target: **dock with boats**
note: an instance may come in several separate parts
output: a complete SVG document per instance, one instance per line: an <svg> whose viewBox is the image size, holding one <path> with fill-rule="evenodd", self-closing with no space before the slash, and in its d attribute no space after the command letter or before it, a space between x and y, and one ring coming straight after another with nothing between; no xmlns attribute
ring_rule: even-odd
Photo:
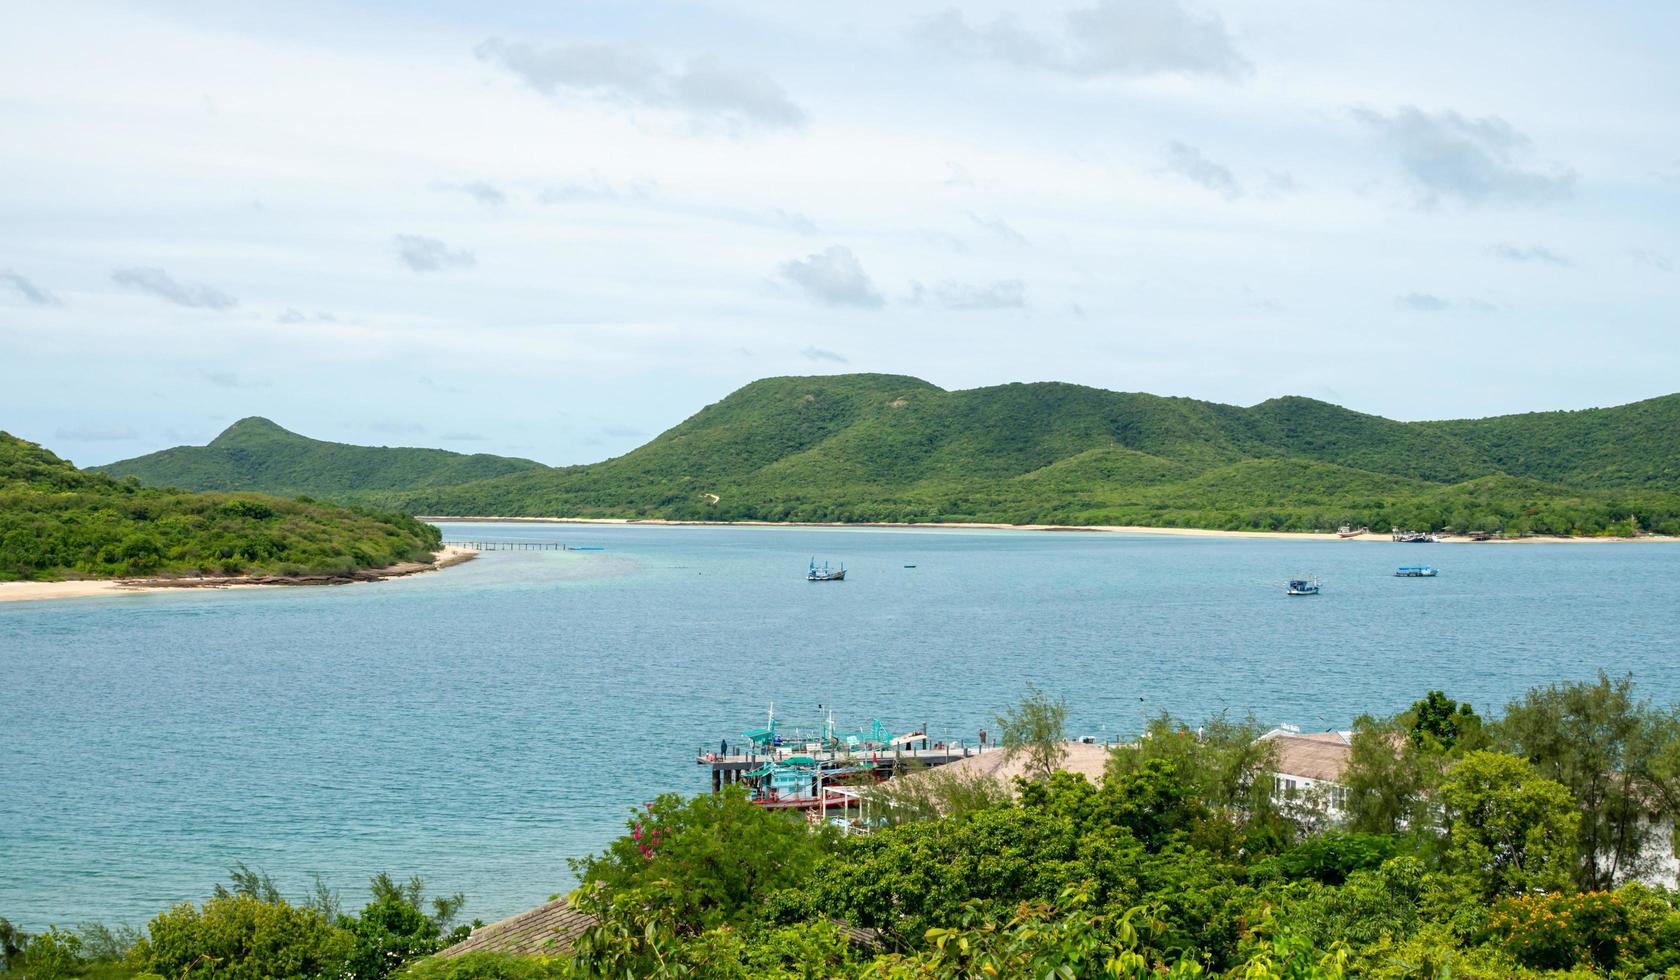
<svg viewBox="0 0 1680 980"><path fill-rule="evenodd" d="M862 826L871 788L907 772L943 766L986 753L1002 751L998 745L963 739L933 740L925 726L902 734L891 732L877 719L871 719L867 728L848 732L837 728L832 710L817 725L801 727L778 718L772 705L763 726L742 732L732 750L728 739L721 741L716 752L702 748L696 752L696 763L709 769L713 793L738 784L746 788L753 803L768 809L799 811L814 821L837 820L842 827Z"/></svg>

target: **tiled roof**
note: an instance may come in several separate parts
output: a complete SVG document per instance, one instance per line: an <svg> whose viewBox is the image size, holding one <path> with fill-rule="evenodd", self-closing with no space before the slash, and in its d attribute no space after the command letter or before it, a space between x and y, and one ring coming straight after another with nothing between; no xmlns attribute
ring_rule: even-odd
<svg viewBox="0 0 1680 980"><path fill-rule="evenodd" d="M570 909L566 895L535 908L474 930L468 938L439 952L438 956L451 957L473 952L488 951L532 955L564 956L570 954L573 943L580 934L596 921L593 915Z"/></svg>
<svg viewBox="0 0 1680 980"><path fill-rule="evenodd" d="M1298 733L1279 729L1262 737L1277 744L1277 753L1273 770L1279 774L1335 783L1340 781L1348 766L1351 754L1351 746L1347 734L1342 732Z"/></svg>
<svg viewBox="0 0 1680 980"><path fill-rule="evenodd" d="M951 763L928 772L947 770L962 775L979 774L993 777L1012 787L1014 777L1027 774L1027 758L1023 752L1012 757L1000 748L989 748L986 752ZM1084 776L1099 784L1102 780L1105 766L1109 758L1110 746L1071 741L1064 743L1065 754L1056 768ZM902 778L917 778L912 775Z"/></svg>
<svg viewBox="0 0 1680 980"><path fill-rule="evenodd" d="M441 957L452 957L480 951L559 957L570 956L574 941L597 920L592 914L575 911L569 907L568 897L563 896L535 908L477 929L466 939L437 953ZM835 920L842 933L854 947L867 951L878 951L882 944L877 930L854 927Z"/></svg>

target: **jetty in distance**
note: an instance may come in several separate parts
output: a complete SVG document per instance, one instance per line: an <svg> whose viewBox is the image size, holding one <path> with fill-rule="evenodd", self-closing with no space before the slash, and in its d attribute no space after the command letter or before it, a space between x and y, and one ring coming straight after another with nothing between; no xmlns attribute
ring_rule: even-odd
<svg viewBox="0 0 1680 980"><path fill-rule="evenodd" d="M598 547L573 547L564 543L503 540L475 541L457 540L446 540L442 542L445 547L455 547L477 551L564 551L568 550L591 551L604 550Z"/></svg>

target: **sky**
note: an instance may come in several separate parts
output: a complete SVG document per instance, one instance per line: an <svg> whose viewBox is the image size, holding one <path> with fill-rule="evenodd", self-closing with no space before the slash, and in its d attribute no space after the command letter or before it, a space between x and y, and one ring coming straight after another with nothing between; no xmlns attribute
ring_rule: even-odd
<svg viewBox="0 0 1680 980"><path fill-rule="evenodd" d="M1614 405L1680 390L1680 59L1680 5L1663 3L1082 0L1030 3L547 2L53 2L8 8L0 34L0 426L87 466L210 438L237 418L260 414L317 439L518 455L560 465L618 456L757 377L866 371L914 375L950 389L1045 379L1243 404L1295 393L1402 420Z"/></svg>

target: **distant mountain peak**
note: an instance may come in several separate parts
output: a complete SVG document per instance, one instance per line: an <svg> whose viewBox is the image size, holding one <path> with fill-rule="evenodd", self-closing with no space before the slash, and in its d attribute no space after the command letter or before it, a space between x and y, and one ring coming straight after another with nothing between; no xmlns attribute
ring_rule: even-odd
<svg viewBox="0 0 1680 980"><path fill-rule="evenodd" d="M207 445L219 447L225 447L248 443L255 440L267 441L277 437L299 439L304 438L261 416L250 416L237 421L225 429Z"/></svg>

